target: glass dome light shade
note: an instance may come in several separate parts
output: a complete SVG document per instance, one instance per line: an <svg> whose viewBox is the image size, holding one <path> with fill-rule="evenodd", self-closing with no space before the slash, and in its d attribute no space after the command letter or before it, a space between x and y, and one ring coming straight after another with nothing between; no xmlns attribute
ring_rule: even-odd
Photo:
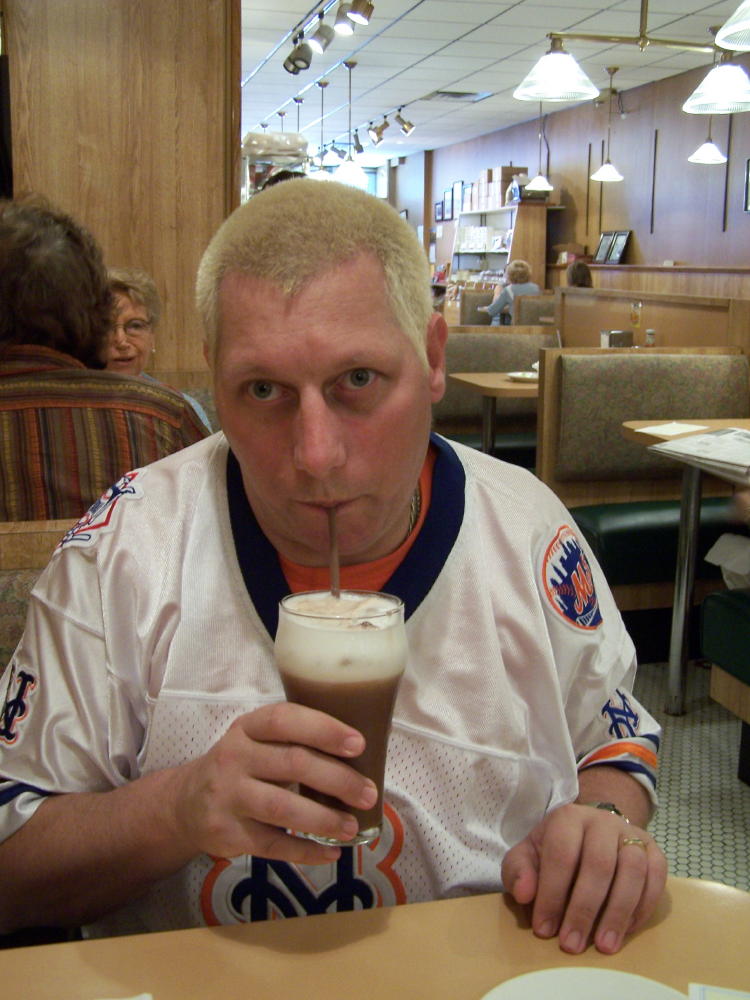
<svg viewBox="0 0 750 1000"><path fill-rule="evenodd" d="M513 93L513 97L519 100L554 102L568 102L589 100L599 96L599 90L586 75L573 57L565 51L551 50L540 59Z"/></svg>
<svg viewBox="0 0 750 1000"><path fill-rule="evenodd" d="M362 190L367 190L368 182L367 176L363 168L352 159L348 157L337 169L334 174L334 180Z"/></svg>
<svg viewBox="0 0 750 1000"><path fill-rule="evenodd" d="M545 176L541 172L525 185L525 190L534 191L552 191L554 188Z"/></svg>
<svg viewBox="0 0 750 1000"><path fill-rule="evenodd" d="M718 46L734 51L750 51L750 0L744 0L735 12L722 26L716 34L715 41Z"/></svg>
<svg viewBox="0 0 750 1000"><path fill-rule="evenodd" d="M750 80L742 66L726 62L713 67L703 80L682 106L683 111L693 114L727 114L750 111Z"/></svg>
<svg viewBox="0 0 750 1000"><path fill-rule="evenodd" d="M692 155L688 156L688 161L693 163L715 165L722 164L727 162L727 158L709 137L706 142L699 146Z"/></svg>
<svg viewBox="0 0 750 1000"><path fill-rule="evenodd" d="M623 177L608 159L597 171L590 175L590 179L596 181L606 183L623 181Z"/></svg>

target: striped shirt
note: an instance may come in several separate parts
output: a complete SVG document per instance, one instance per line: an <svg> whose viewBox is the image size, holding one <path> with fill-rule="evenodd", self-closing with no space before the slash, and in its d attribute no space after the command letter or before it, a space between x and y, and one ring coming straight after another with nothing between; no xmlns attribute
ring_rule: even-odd
<svg viewBox="0 0 750 1000"><path fill-rule="evenodd" d="M43 346L27 345L7 347L0 357L0 521L77 518L127 471L153 462L209 435L187 400L176 391L161 384L115 373L88 369L74 358Z"/></svg>

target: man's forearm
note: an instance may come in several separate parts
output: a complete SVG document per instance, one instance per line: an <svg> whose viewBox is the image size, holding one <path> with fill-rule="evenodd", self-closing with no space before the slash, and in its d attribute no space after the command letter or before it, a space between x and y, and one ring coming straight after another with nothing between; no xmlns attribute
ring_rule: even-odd
<svg viewBox="0 0 750 1000"><path fill-rule="evenodd" d="M643 786L626 772L618 768L604 765L597 765L586 768L579 772L579 794L577 800L580 804L601 801L612 802L631 823L645 829L653 813L653 807L650 797Z"/></svg>
<svg viewBox="0 0 750 1000"><path fill-rule="evenodd" d="M91 921L144 893L153 883L173 873L189 861L193 852L178 836L172 813L170 770L154 773L110 792L52 796L43 802L29 821L0 846L0 933L36 925L72 926Z"/></svg>

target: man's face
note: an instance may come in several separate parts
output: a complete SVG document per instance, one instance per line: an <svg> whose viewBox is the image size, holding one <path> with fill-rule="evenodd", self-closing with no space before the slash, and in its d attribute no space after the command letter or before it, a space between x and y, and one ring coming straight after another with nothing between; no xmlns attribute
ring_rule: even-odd
<svg viewBox="0 0 750 1000"><path fill-rule="evenodd" d="M136 303L127 295L115 293L115 309L113 326L110 331L105 357L106 369L129 375L140 375L144 370L154 346L153 328L145 306Z"/></svg>
<svg viewBox="0 0 750 1000"><path fill-rule="evenodd" d="M283 555L306 566L328 564L328 509L335 506L341 563L370 561L392 552L406 536L410 502L427 449L432 405L444 391L443 361L446 327L436 313L429 322L427 372L411 343L390 314L381 265L372 256L365 254L315 279L295 297L286 297L274 284L237 273L227 274L220 287L220 332L215 368L216 405L224 431L241 468L246 495L266 536Z"/></svg>

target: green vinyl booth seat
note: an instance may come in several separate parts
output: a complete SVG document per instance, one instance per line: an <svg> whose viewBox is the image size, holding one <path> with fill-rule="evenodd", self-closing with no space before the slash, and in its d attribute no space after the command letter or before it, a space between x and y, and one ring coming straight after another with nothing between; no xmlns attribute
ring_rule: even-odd
<svg viewBox="0 0 750 1000"><path fill-rule="evenodd" d="M709 594L704 600L701 608L700 635L701 650L704 658L724 671L739 683L735 685L736 690L744 692L747 686L744 698L745 715L738 705L742 700L740 696L733 704L717 695L717 700L742 719L737 778L750 786L750 725L747 707L750 703L750 589L736 589Z"/></svg>
<svg viewBox="0 0 750 1000"><path fill-rule="evenodd" d="M680 503L676 499L587 505L572 508L571 513L594 553L610 586L657 583L674 580L677 555L680 514ZM696 566L696 575L705 580L720 576L719 568L702 560L704 556L720 535L730 530L740 530L731 521L731 500L725 497L703 498L701 505Z"/></svg>

